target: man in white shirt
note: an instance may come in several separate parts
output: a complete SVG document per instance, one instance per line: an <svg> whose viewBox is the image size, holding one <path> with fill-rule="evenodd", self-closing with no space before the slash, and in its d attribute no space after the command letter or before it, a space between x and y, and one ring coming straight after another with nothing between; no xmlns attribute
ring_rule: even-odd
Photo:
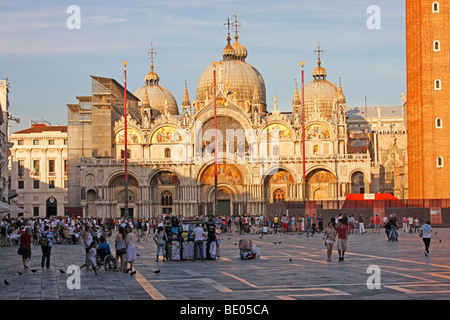
<svg viewBox="0 0 450 320"><path fill-rule="evenodd" d="M203 255L203 248L204 232L203 228L198 224L197 224L196 228L193 229L194 241L194 261L197 260L197 254L199 249L201 259L202 261L203 262L205 258Z"/></svg>

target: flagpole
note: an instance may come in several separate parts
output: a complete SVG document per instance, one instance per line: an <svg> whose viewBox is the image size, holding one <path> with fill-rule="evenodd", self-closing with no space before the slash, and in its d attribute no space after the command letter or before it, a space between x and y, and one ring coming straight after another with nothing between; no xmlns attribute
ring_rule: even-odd
<svg viewBox="0 0 450 320"><path fill-rule="evenodd" d="M218 174L217 165L217 151L218 153L217 146L217 123L216 102L216 71L215 67L217 62L213 62L214 70L214 166L215 188L215 196L214 211L214 215L218 215L218 181L217 172Z"/></svg>
<svg viewBox="0 0 450 320"><path fill-rule="evenodd" d="M127 97L126 92L127 94L126 83L126 70L127 62L125 61L123 62L124 70L124 111L125 129L124 127L125 133L125 150L124 154L125 176L124 180L125 188L125 198L124 213L124 217L127 218L129 217L128 200L128 151L127 142L128 138L127 125Z"/></svg>
<svg viewBox="0 0 450 320"><path fill-rule="evenodd" d="M303 167L303 201L306 201L306 168L305 139L305 116L304 95L304 63L302 60L301 64L302 70L302 147Z"/></svg>

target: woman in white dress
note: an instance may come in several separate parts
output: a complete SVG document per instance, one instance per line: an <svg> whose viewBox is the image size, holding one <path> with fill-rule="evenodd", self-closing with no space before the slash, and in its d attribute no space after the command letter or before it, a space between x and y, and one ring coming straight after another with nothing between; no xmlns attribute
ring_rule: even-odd
<svg viewBox="0 0 450 320"><path fill-rule="evenodd" d="M129 265L129 269L128 267L124 272L127 272L132 271L133 273L133 263L136 258L137 258L135 246L136 237L132 231L131 227L128 224L125 228L125 231L126 235L125 242L127 247L126 254L126 261Z"/></svg>

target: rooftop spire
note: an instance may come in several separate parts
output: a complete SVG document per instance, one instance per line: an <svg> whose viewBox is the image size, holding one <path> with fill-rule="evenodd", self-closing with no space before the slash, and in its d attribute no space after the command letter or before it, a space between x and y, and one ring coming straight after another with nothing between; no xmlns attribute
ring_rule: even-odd
<svg viewBox="0 0 450 320"><path fill-rule="evenodd" d="M190 102L188 92L187 86L187 82L185 79L185 88L184 95L182 103L182 106L190 106Z"/></svg>

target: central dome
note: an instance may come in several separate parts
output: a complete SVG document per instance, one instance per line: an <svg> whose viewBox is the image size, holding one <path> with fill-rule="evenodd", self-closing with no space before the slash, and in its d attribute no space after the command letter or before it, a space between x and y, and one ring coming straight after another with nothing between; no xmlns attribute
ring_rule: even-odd
<svg viewBox="0 0 450 320"><path fill-rule="evenodd" d="M228 35L228 43L223 52L223 60L216 63L216 79L218 86L221 82L228 89L230 93L235 94L238 102L253 101L255 89L259 96L258 103L262 105L262 111L266 110L266 90L264 80L256 68L245 62L245 58L247 55L247 50L241 44L237 42L231 46L229 42L230 38ZM214 80L214 67L212 64L207 67L198 80L196 95L197 102L204 102L208 99L204 98L212 92ZM217 71L221 68L221 72Z"/></svg>

